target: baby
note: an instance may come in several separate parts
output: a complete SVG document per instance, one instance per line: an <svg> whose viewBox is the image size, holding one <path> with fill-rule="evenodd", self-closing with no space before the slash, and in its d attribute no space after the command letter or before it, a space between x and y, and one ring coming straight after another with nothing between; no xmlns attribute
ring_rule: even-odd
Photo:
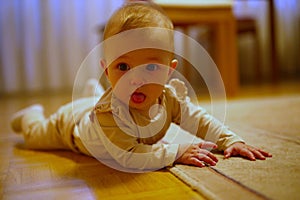
<svg viewBox="0 0 300 200"><path fill-rule="evenodd" d="M218 161L216 157L210 150L215 149L223 151L225 158L238 155L252 160L263 159L272 155L267 152L248 145L238 136L224 126L200 107L194 105L188 100L186 88L183 82L176 80L172 80L167 84L170 77L179 63L174 57L174 50L173 25L169 18L163 14L161 10L152 4L139 2L141 3L128 3L115 12L107 23L104 33L104 57L100 62L111 85L105 92L99 91L100 100L94 105L94 97L86 97L65 105L48 118L44 118L42 105L35 105L20 111L13 116L11 123L13 131L23 134L26 146L32 149L68 149L91 156L93 156L107 164L114 163L112 167L119 165L126 169L141 170L155 170L178 163L186 164L201 167L208 165L214 166ZM206 141L198 143L176 144L169 144L161 142L172 122L178 124L181 128L202 139L211 138L217 138L212 141ZM93 89L91 95L95 96L95 92L99 87L97 83L91 82L87 84Z"/></svg>

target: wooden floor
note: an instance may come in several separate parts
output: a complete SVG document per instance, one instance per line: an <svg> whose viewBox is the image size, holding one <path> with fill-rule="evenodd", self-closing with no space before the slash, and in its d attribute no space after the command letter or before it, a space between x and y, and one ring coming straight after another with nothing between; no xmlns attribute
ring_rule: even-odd
<svg viewBox="0 0 300 200"><path fill-rule="evenodd" d="M66 151L31 151L22 148L22 137L11 132L9 125L9 116L20 108L35 103L42 103L46 108L46 114L53 112L63 103L67 103L71 99L69 95L47 96L41 96L17 98L18 97L4 97L0 98L1 121L0 134L0 199L117 199L152 199L205 199L166 170L162 170L154 172L138 174L132 174L120 172L109 168L103 165L95 159ZM300 82L292 82L274 86L266 85L255 87L250 86L241 88L239 95L233 99L278 95L289 93L300 93Z"/></svg>

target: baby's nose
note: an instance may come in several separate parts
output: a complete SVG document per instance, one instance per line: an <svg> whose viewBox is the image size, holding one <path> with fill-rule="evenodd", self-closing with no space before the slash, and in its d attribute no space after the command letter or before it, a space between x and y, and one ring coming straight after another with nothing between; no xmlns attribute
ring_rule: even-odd
<svg viewBox="0 0 300 200"><path fill-rule="evenodd" d="M145 82L142 77L132 77L130 81L130 84L136 86L141 86L145 84Z"/></svg>

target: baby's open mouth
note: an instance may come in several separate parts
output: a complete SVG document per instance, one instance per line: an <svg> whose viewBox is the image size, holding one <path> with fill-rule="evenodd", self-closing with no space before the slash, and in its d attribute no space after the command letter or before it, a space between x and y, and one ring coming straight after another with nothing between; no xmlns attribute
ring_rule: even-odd
<svg viewBox="0 0 300 200"><path fill-rule="evenodd" d="M143 93L135 92L131 95L131 100L135 103L139 103L137 104L142 103L145 101L146 97Z"/></svg>

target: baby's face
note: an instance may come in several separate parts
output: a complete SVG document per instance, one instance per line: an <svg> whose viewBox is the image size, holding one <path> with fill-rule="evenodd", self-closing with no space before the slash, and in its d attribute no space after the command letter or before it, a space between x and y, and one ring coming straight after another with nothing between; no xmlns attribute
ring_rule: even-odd
<svg viewBox="0 0 300 200"><path fill-rule="evenodd" d="M172 59L171 54L163 50L151 49L140 49L142 50L137 50L124 54L112 62L106 70L106 72L112 86L114 94L124 103L132 108L146 111L154 104L155 104L158 98L162 93L164 86L168 79L172 70L177 66L177 61Z"/></svg>

